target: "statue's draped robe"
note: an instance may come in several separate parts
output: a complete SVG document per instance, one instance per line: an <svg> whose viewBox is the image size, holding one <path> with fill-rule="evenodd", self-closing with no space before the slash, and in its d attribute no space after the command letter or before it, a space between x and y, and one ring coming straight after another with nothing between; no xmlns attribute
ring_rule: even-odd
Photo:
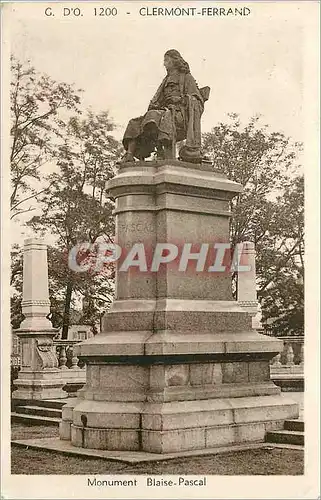
<svg viewBox="0 0 321 500"><path fill-rule="evenodd" d="M135 156L138 158L143 158L147 157L154 151L157 144L170 144L174 141L176 142L186 139L186 146L192 149L199 149L201 144L201 139L200 120L204 107L204 101L196 82L190 73L181 73L174 71L167 75L164 79L150 103L147 113L144 115L130 120L126 129L123 140L123 145L127 151L129 141L136 140Z"/></svg>

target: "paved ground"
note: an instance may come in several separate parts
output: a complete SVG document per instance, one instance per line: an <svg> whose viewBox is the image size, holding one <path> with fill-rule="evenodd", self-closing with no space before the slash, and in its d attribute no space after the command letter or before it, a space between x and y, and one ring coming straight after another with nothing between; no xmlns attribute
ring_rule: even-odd
<svg viewBox="0 0 321 500"><path fill-rule="evenodd" d="M11 456L12 474L153 474L240 475L300 475L304 473L304 453L300 450L274 448L268 449L259 449L199 457L175 459L164 462L159 462L130 465L102 459L89 459L81 457L68 456L53 452L19 448L13 446ZM26 439L58 436L58 429L54 427L36 426L26 426L19 424L12 424L12 439Z"/></svg>

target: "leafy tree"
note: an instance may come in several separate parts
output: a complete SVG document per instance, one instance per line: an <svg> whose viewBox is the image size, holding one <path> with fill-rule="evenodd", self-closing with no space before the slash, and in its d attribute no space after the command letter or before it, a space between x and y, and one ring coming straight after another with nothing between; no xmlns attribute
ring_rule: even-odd
<svg viewBox="0 0 321 500"><path fill-rule="evenodd" d="M302 274L300 269L293 268L289 267L288 269L282 269L278 274L270 287L264 290L261 295L263 304L262 323L265 327L268 333L278 336L282 331L282 335L300 335L304 334L304 290Z"/></svg>
<svg viewBox="0 0 321 500"><path fill-rule="evenodd" d="M114 290L114 267L104 268L99 272L95 272L95 267L97 255L94 250L91 255L93 258L93 264L92 268L85 272L79 273L72 273L73 294L70 303L69 318L70 324L74 322L73 317L74 316L72 307L76 305L76 297L83 297L83 308L82 312L77 311L79 316L77 322L84 324L91 325L93 332L97 333L96 326L104 312L112 301ZM68 266L68 253L51 246L48 249L49 287L49 291L51 306L50 320L52 321L54 327L61 328L64 320L66 291L66 278L70 270ZM84 259L78 259L78 265L82 261L89 258L89 254L85 254Z"/></svg>
<svg viewBox="0 0 321 500"><path fill-rule="evenodd" d="M241 125L238 115L231 113L229 123L220 123L209 132L203 135L204 150L213 160L215 168L222 170L231 180L241 183L244 187L243 191L231 201L232 218L230 228L232 249L237 243L248 240L254 242L257 254L256 266L257 272L258 297L262 307L263 321L270 323L277 318L277 309L271 307L272 295L268 298L273 289L274 298L279 297L277 302L280 306L280 313L283 317L282 330L287 320L291 322L291 331L294 331L291 310L295 308L302 313L303 283L297 280L298 273L303 276L304 230L304 188L303 177L299 174L298 155L301 149L301 144L292 141L281 132L271 132L267 126L262 126L259 117L253 117L245 127ZM293 286L288 290L294 294L287 302L281 299L283 291L279 288L291 282ZM281 326L281 322L276 322L274 332ZM302 288L302 293L299 293L293 283ZM298 326L301 332L302 316ZM285 315L288 310L289 316Z"/></svg>
<svg viewBox="0 0 321 500"><path fill-rule="evenodd" d="M10 285L14 287L14 288L18 290L22 290L22 283L23 265L23 261L22 248L17 244L13 244L11 250L11 272Z"/></svg>
<svg viewBox="0 0 321 500"><path fill-rule="evenodd" d="M270 226L270 233L265 239L265 248L261 250L261 264L262 274L259 295L262 305L262 323L270 334L278 335L281 331L283 335L304 335L304 181L302 176L298 176L292 180L292 184L286 186L283 195L278 197L276 201L275 217Z"/></svg>
<svg viewBox="0 0 321 500"><path fill-rule="evenodd" d="M94 273L77 273L68 267L68 256L73 247L84 242L89 242L93 244L101 240L111 241L114 233L114 220L112 215L113 203L105 197L105 181L114 174L114 165L120 154L120 146L110 133L115 126L106 112L95 115L89 112L84 119L73 117L68 123L64 142L59 148L59 154L57 162L60 171L49 176L51 185L49 191L42 193L39 197L42 207L42 215L33 217L28 223L34 230L44 234L49 232L57 238L56 250L54 265L50 270L52 285L55 280L58 287L63 281L65 285L64 296L64 307L62 323L62 337L67 339L73 293L79 292L85 295L89 293L98 305L102 299L109 303L113 285L113 274L103 281ZM92 310L91 321L100 308L97 304L97 309Z"/></svg>
<svg viewBox="0 0 321 500"><path fill-rule="evenodd" d="M49 76L39 73L28 63L22 63L12 56L11 63L11 139L12 137L10 158L11 164L11 174L12 188L10 201L11 205L11 218L33 210L32 205L26 203L34 199L40 194L48 189L48 185L37 192L38 181L43 180L43 166L54 157L66 122L61 118L64 114L77 111L80 99L73 87L65 83L52 80Z"/></svg>
<svg viewBox="0 0 321 500"><path fill-rule="evenodd" d="M19 327L24 317L23 317L21 308L22 296L22 284L23 262L22 251L18 244L13 244L11 252L11 276L10 280L11 292L10 304L11 310L11 324L14 329Z"/></svg>
<svg viewBox="0 0 321 500"><path fill-rule="evenodd" d="M11 325L13 329L15 329L19 328L22 321L23 321L24 317L22 313L22 292L16 293L16 292L11 296L10 300L11 320Z"/></svg>

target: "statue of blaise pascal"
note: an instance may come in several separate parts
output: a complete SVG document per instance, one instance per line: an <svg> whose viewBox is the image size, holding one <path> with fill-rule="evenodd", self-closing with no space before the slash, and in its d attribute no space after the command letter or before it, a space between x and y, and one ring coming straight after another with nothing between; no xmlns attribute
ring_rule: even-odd
<svg viewBox="0 0 321 500"><path fill-rule="evenodd" d="M208 99L210 90L208 86L200 89L190 72L189 66L176 49L166 51L164 58L164 64L167 74L150 103L146 114L130 120L124 134L123 143L126 153L122 160L123 163L135 161L135 157L141 161L150 156L155 151L158 159L172 159L176 157L176 142L185 141L179 152L179 158L184 161L198 163L202 161L201 154L201 117L204 110L204 102Z"/></svg>

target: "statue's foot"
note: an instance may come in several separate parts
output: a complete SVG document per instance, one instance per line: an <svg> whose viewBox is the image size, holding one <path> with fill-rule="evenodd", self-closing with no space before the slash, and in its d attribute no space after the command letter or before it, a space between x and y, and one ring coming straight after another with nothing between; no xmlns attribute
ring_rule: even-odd
<svg viewBox="0 0 321 500"><path fill-rule="evenodd" d="M124 156L121 159L119 163L123 164L124 163L130 163L135 162L135 159L133 153L127 152L126 152Z"/></svg>

